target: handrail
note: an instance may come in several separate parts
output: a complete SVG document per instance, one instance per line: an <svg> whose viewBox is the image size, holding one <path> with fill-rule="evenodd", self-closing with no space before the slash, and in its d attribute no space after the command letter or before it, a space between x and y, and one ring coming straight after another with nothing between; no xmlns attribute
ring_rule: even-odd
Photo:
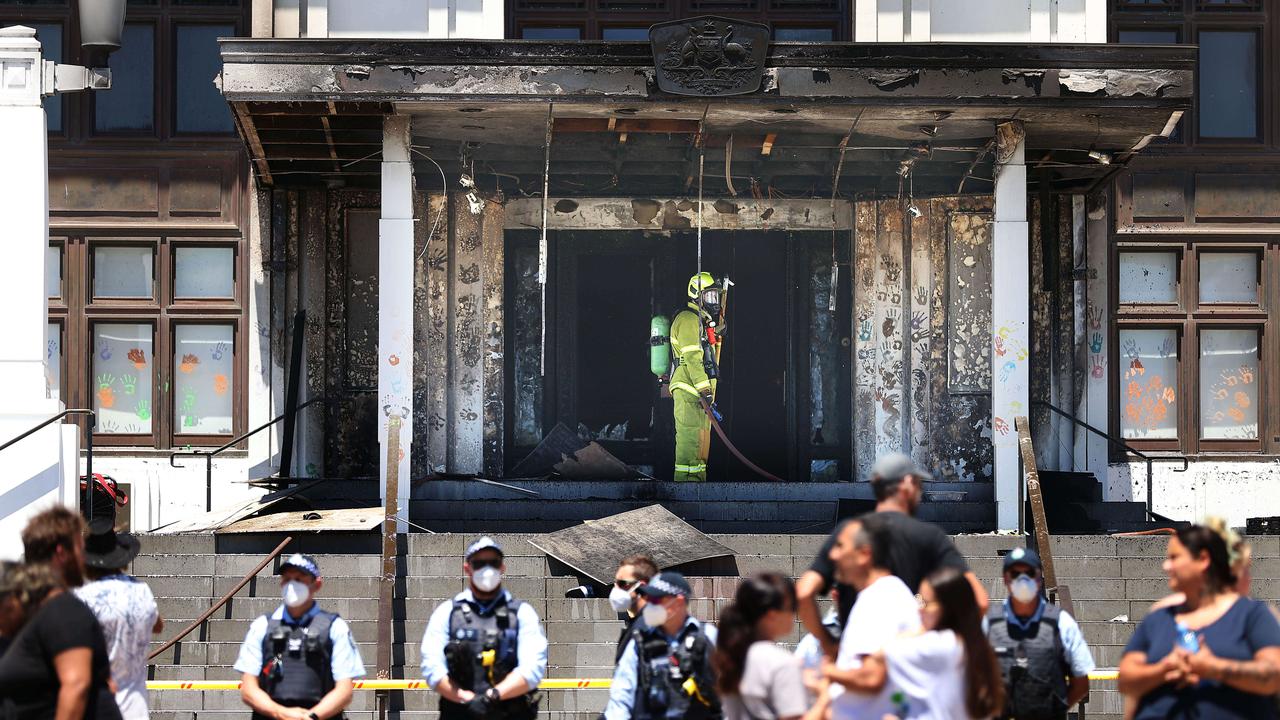
<svg viewBox="0 0 1280 720"><path fill-rule="evenodd" d="M88 518L93 518L93 437L96 426L96 412L90 409L78 408L68 408L41 422L17 436L0 445L0 452L34 434L45 427L70 415L82 415L88 418L88 429L85 435L85 476L88 480L85 493L85 513ZM76 471L77 483L79 480L79 467Z"/></svg>
<svg viewBox="0 0 1280 720"><path fill-rule="evenodd" d="M167 650L179 642L213 615L216 611L222 607L283 550L292 540L292 536L287 536L252 570L245 575L234 587L225 594L197 619L191 623L174 637L148 656L148 661L153 660Z"/></svg>
<svg viewBox="0 0 1280 720"><path fill-rule="evenodd" d="M1029 502L1032 508L1033 534L1041 561L1044 587L1048 591L1056 591L1057 581L1050 536L1046 516L1033 443L1030 432L1030 424L1026 416L1016 416L1015 421L1015 428L1017 432L1019 447Z"/></svg>
<svg viewBox="0 0 1280 720"><path fill-rule="evenodd" d="M225 444L212 450L185 450L172 452L169 457L169 463L171 467L180 469L185 467L174 462L177 457L204 457L206 462L206 511L212 511L212 461L215 456L233 447L248 438L274 425L287 417L294 415L298 412L315 403L325 401L325 397L321 396L312 399L294 408L291 412L287 411L262 425L229 441ZM282 467L282 472L287 470Z"/></svg>
<svg viewBox="0 0 1280 720"><path fill-rule="evenodd" d="M1157 461L1181 461L1183 465L1181 469L1175 469L1174 472L1185 472L1189 467L1189 461L1185 456L1155 457L1146 454L1112 435L1078 419L1073 415L1057 407L1046 401L1036 400L1030 404L1043 407L1096 435L1103 438L1112 446L1120 448L1142 460L1146 465L1146 516L1152 520L1166 522L1170 519L1154 512L1153 507L1154 494L1153 471L1153 463Z"/></svg>

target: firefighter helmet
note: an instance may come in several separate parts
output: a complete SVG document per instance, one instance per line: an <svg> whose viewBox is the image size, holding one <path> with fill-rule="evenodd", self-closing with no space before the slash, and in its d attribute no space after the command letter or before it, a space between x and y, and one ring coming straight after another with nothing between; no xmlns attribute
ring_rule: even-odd
<svg viewBox="0 0 1280 720"><path fill-rule="evenodd" d="M713 276L707 272L701 272L691 277L687 289L689 299L696 299L702 291L714 287L719 287Z"/></svg>

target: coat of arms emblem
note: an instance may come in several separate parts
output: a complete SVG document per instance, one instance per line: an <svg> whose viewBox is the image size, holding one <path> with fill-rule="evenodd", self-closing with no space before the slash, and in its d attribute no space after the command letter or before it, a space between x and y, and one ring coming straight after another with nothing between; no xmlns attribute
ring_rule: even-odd
<svg viewBox="0 0 1280 720"><path fill-rule="evenodd" d="M758 91L761 84L769 35L767 26L749 22L706 16L691 19L658 24L651 27L650 34L659 89L665 92L684 95L715 96L744 94Z"/></svg>

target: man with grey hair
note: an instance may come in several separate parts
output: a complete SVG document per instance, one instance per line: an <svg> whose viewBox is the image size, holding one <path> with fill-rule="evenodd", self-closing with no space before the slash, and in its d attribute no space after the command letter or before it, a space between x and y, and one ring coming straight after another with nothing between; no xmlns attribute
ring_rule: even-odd
<svg viewBox="0 0 1280 720"><path fill-rule="evenodd" d="M882 650L884 646L897 637L920 628L920 617L912 590L888 569L890 541L887 517L880 513L872 513L846 523L837 535L829 556L838 578L855 589L858 595L841 636L836 662L824 661L822 668L823 675L830 681L831 713L833 720L875 720L890 715L903 715L903 709L894 704L892 683L885 683L880 687L866 686L857 671L866 657Z"/></svg>
<svg viewBox="0 0 1280 720"><path fill-rule="evenodd" d="M872 467L870 481L877 503L874 515L883 518L888 539L887 568L894 575L900 578L913 593L917 591L921 580L939 568L951 567L964 572L973 587L979 605L985 614L988 597L983 585L969 569L965 560L945 532L931 524L915 519L914 515L923 496L923 482L932 479L932 475L920 467L906 454L893 453L880 457ZM838 650L837 641L822 624L822 617L817 604L817 597L828 592L836 583L835 565L829 556L844 525L840 525L826 542L811 566L797 581L797 612L806 629L818 639L828 657L834 658ZM857 591L851 586L839 584L841 625L855 602Z"/></svg>

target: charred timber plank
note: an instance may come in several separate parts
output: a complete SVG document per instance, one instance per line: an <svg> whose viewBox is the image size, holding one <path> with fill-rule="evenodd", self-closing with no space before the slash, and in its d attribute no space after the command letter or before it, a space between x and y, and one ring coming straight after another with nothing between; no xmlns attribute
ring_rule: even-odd
<svg viewBox="0 0 1280 720"><path fill-rule="evenodd" d="M248 145L260 180L263 184L269 186L274 184L266 154L259 138L251 116L246 110L243 103L232 103L233 113L237 124L240 128L242 136Z"/></svg>

